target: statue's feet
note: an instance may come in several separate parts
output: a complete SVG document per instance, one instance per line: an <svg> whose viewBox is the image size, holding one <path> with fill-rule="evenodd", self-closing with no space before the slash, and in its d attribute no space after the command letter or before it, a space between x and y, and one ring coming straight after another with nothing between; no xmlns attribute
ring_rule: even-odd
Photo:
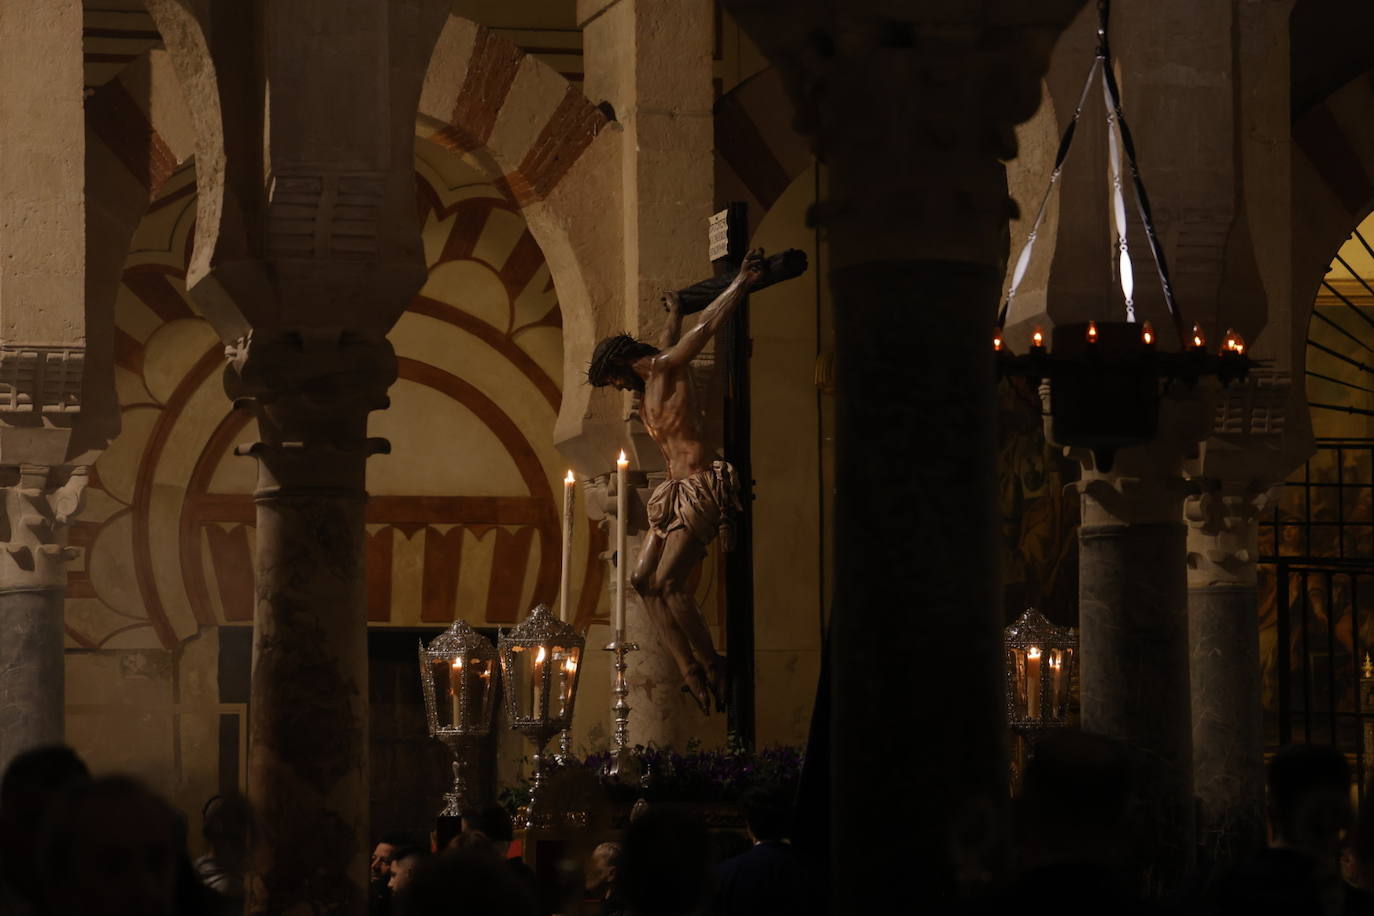
<svg viewBox="0 0 1374 916"><path fill-rule="evenodd" d="M709 690L704 671L699 664L691 664L684 673L684 680L683 691L693 698L705 716L710 714L710 699Z"/></svg>

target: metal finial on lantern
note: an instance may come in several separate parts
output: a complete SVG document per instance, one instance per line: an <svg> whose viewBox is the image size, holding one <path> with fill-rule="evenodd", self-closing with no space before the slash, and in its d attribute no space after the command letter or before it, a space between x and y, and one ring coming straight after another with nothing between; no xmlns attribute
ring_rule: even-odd
<svg viewBox="0 0 1374 916"><path fill-rule="evenodd" d="M544 780L544 754L547 743L558 732L571 726L585 639L571 626L561 621L542 604L532 609L528 617L513 629L501 632L498 637L498 649L504 680L509 726L525 735L535 746L531 795L526 818L526 827L538 826L543 815L538 805Z"/></svg>
<svg viewBox="0 0 1374 916"><path fill-rule="evenodd" d="M419 645L419 662L430 737L444 741L453 756L453 787L445 795L446 805L441 815L456 816L475 802L466 775L472 750L479 739L490 734L493 719L497 652L491 641L479 634L464 620L459 619L427 645Z"/></svg>

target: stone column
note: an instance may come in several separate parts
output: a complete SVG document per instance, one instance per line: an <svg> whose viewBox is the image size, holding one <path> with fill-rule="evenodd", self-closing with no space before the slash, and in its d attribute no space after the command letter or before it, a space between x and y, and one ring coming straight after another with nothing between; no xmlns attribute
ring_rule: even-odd
<svg viewBox="0 0 1374 916"><path fill-rule="evenodd" d="M15 755L38 745L64 740L63 607L67 560L66 529L81 507L91 454L71 455L72 428L81 421L81 386L85 352L84 175L85 129L82 105L81 4L73 0L16 0L0 10L0 478L4 487L4 524L0 531L0 771Z"/></svg>
<svg viewBox="0 0 1374 916"><path fill-rule="evenodd" d="M247 896L248 913L365 914L368 882L367 650L363 550L365 458L386 445L365 435L369 411L386 407L386 391L398 372L386 334L426 278L414 201L414 124L428 56L450 8L443 0L309 0L264 6L260 16L246 17L236 0L149 0L197 121L197 233L187 277L189 289L227 346L226 390L257 418L260 441L240 450L258 459L256 578L248 791L263 824Z"/></svg>
<svg viewBox="0 0 1374 916"><path fill-rule="evenodd" d="M66 582L66 563L76 552L66 546L67 527L82 508L88 476L86 467L65 470L25 464L16 469L18 479L3 490L7 533L0 547L0 686L0 771L17 754L40 745L63 742L64 732L63 606Z"/></svg>
<svg viewBox="0 0 1374 916"><path fill-rule="evenodd" d="M610 103L621 131L621 205L624 276L624 315L620 326L644 340L658 342L667 319L659 298L664 290L681 288L711 275L706 228L714 200L712 77L713 8L709 0L577 0L577 15L585 41L585 94L591 99ZM661 643L640 598L631 590L627 603L627 631L640 650L628 657L633 742L680 747L693 737L714 745L725 740L725 716L702 717L694 702L681 692L682 679L675 662ZM647 484L661 480L665 467L661 454L642 428L631 396L617 397L617 422L601 429L609 441L602 443L603 467L612 470L618 449L624 448L631 461L631 474L639 481L641 502L648 499ZM646 525L641 512L632 522L629 564L632 571ZM714 423L720 424L720 405L705 404ZM614 590L614 569L607 570Z"/></svg>
<svg viewBox="0 0 1374 916"><path fill-rule="evenodd" d="M837 400L835 602L831 623L830 872L832 912L858 912L885 909L893 875L901 875L913 908L947 903L956 875L994 866L995 826L1008 791L994 459L994 378L991 339L1006 252L1008 201L1002 159L1016 155L1013 126L1033 114L1053 40L1079 3L961 7L908 3L897 20L893 4L863 2L788 4L766 0L734 0L731 12L788 79L799 125L812 134L829 171L829 189L814 213L829 243L829 278L834 296ZM854 838L891 835L895 827L904 834L899 844L857 844Z"/></svg>
<svg viewBox="0 0 1374 916"><path fill-rule="evenodd" d="M258 459L256 584L248 776L260 822L265 853L249 889L254 912L279 912L283 901L309 901L320 912L351 912L362 906L363 887L348 878L362 838L366 838L369 790L366 751L368 689L364 546L365 466L368 455L388 450L386 440L366 438L367 413L386 406L386 390L396 376L395 354L385 339L336 334L314 340L297 332L274 335L252 334L230 348L226 387L257 419L261 440L239 450Z"/></svg>
<svg viewBox="0 0 1374 916"><path fill-rule="evenodd" d="M1263 738L1260 699L1260 662L1256 587L1257 517L1270 498L1269 484L1259 481L1229 481L1207 478L1196 481L1199 490L1186 502L1188 606L1191 673L1194 782L1198 805L1200 847L1207 864L1236 862L1265 843Z"/></svg>
<svg viewBox="0 0 1374 916"><path fill-rule="evenodd" d="M1291 471L1292 459L1287 406L1293 394L1288 373L1264 367L1222 392L1213 432L1186 470L1192 480L1184 515L1187 526L1187 572L1191 663L1194 778L1202 865L1208 869L1223 868L1248 856L1265 843L1265 790L1257 604L1258 518L1273 500L1273 486Z"/></svg>
<svg viewBox="0 0 1374 916"><path fill-rule="evenodd" d="M1194 457L1211 420L1207 404L1194 394L1164 399L1157 441L1117 452L1111 471L1097 470L1091 456L1074 454L1084 463L1080 483L1082 523L1079 532L1079 606L1081 723L1084 730L1118 739L1134 751L1139 823L1132 824L1132 860L1145 866L1147 887L1156 892L1176 890L1195 860L1189 678L1190 659L1185 568L1185 527L1181 521L1187 485L1182 473L1184 459Z"/></svg>

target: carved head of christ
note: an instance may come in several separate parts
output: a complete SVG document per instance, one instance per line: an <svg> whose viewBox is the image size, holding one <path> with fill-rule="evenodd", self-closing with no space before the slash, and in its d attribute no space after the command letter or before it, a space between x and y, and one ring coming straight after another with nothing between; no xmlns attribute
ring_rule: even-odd
<svg viewBox="0 0 1374 916"><path fill-rule="evenodd" d="M623 334L604 339L596 346L587 373L589 383L595 387L611 386L621 390L631 390L643 393L645 387L644 380L633 368L634 363L643 357L657 354L659 349Z"/></svg>

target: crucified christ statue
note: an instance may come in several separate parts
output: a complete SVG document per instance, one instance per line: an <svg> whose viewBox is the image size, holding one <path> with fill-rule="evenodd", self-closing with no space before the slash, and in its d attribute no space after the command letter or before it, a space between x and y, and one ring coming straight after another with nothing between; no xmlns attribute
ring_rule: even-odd
<svg viewBox="0 0 1374 916"><path fill-rule="evenodd" d="M703 310L697 325L681 334L682 308L677 292L663 296L670 317L661 349L622 334L602 341L595 349L587 374L591 384L639 392L641 421L665 458L669 477L655 489L646 507L650 527L631 581L645 603L658 634L679 667L688 691L706 713L713 696L718 710L723 708L726 686L725 661L716 651L705 623L686 584L704 557L709 544L720 531L726 549L730 548L730 513L738 508L738 483L731 465L715 457L705 440L705 426L692 383L690 363L732 314L747 291L762 279L766 270L761 249L749 255L734 280Z"/></svg>

